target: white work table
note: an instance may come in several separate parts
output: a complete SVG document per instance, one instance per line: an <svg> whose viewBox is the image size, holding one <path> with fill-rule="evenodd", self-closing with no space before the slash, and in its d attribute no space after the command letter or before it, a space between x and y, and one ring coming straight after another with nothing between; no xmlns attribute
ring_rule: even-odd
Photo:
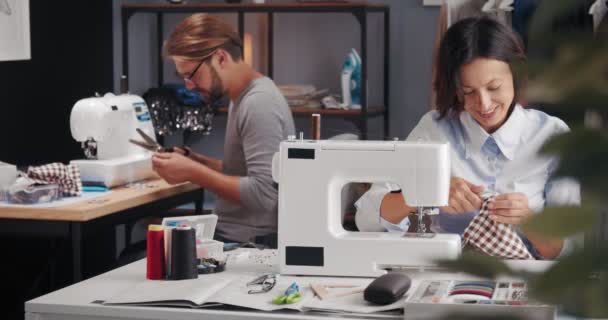
<svg viewBox="0 0 608 320"><path fill-rule="evenodd" d="M254 311L247 309L202 309L155 307L145 307L106 305L99 304L99 300L105 300L141 282L145 277L146 261L143 259L136 262L29 301L25 305L25 319L29 320L80 319L105 320L132 319L211 319L245 319L249 320L260 319L316 319L320 320L333 319L362 319L362 314L280 311L270 312ZM228 265L226 272L262 272L278 271L276 267L268 264L247 262L245 263ZM457 273L415 272L409 276L427 279L471 279L471 276ZM370 314L364 318L395 319L402 319L402 315ZM242 250L255 250L253 249L238 249ZM547 267L540 264L540 268Z"/></svg>
<svg viewBox="0 0 608 320"><path fill-rule="evenodd" d="M352 315L311 312L279 311L267 312L246 309L236 310L200 309L161 307L150 307L103 305L96 301L108 299L120 292L128 289L139 283L145 278L146 260L142 259L133 263L26 302L25 307L25 320L53 320L92 319L96 320L141 319L178 319L182 320L197 319L221 320L232 319L260 320L267 319L305 319L309 320L346 319L362 319L360 314ZM277 267L259 263L248 263L250 264L228 265L226 272L257 272L261 273L277 271ZM369 317L383 319L401 319L403 316L379 315L369 315ZM237 249L241 251L256 249Z"/></svg>

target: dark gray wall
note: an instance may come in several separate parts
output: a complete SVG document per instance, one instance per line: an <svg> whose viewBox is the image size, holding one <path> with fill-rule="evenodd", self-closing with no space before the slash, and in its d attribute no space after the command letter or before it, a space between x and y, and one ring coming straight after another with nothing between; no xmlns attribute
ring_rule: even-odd
<svg viewBox="0 0 608 320"><path fill-rule="evenodd" d="M390 137L405 138L428 108L430 91L432 48L434 40L438 7L422 5L423 0L372 0L371 3L384 3L390 6L390 27L391 39L390 62ZM321 88L329 88L332 93L339 93L339 74L344 57L351 47L360 51L359 36L359 26L351 14L298 14L286 13L275 15L275 69L274 79L278 84L309 83ZM130 76L131 92L142 95L149 87L156 86L157 76L156 64L160 54L156 49L156 23L154 15L140 13L132 17L129 24L130 54ZM370 104L375 105L381 101L384 90L382 68L383 22L380 14L373 14L368 17L369 91ZM221 158L226 118L218 115L214 122L212 135L192 138L193 146L197 151ZM119 88L119 79L121 72L121 38L120 7L122 3L153 2L133 0L114 0L114 58L115 89ZM355 126L349 122L336 119L323 119L323 139L342 132L356 132ZM369 121L370 139L383 139L382 120L378 118ZM186 15L165 15L165 39L175 24ZM164 69L167 81L180 81L173 77L174 69L170 62L165 62ZM307 131L309 127L309 118L296 118L297 130ZM246 15L246 32L255 32L255 17ZM169 144L181 144L181 135L167 138ZM225 18L236 24L236 14L223 14ZM157 0L160 4L166 1Z"/></svg>
<svg viewBox="0 0 608 320"><path fill-rule="evenodd" d="M359 29L354 17L348 14L279 14L275 19L275 81L280 84L291 83L313 83L319 88L330 88L332 92L339 93L339 73L344 56L351 47L359 49ZM437 7L423 5L421 0L372 0L373 3L387 3L391 9L391 41L390 64L391 68L390 87L391 136L405 137L428 107L430 87L431 54L438 12ZM130 60L131 92L141 94L151 86L155 86L157 77L156 62L159 56L155 48L156 35L155 16L148 14L136 14L131 20L129 27L130 37ZM382 32L382 20L380 15L372 15L369 20L370 102L380 101L383 91L381 60ZM115 38L115 87L118 88L118 80L121 73L121 42L120 7L121 3L154 2L135 0L114 0L115 14L114 32ZM167 15L165 19L166 28L164 38L170 31L173 25L185 15ZM209 140L223 137L220 124L221 119L217 119L215 130ZM172 75L173 69L171 63L165 63L165 74ZM247 32L253 28L254 19L247 18ZM235 15L225 14L226 19L236 22ZM166 1L157 0L160 4Z"/></svg>

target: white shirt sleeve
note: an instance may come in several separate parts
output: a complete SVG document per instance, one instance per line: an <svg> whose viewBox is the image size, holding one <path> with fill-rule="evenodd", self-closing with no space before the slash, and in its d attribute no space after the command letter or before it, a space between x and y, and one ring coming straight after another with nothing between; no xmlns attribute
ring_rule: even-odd
<svg viewBox="0 0 608 320"><path fill-rule="evenodd" d="M546 184L545 189L545 198L547 206L564 206L566 205L579 206L581 202L580 193L580 185L575 179L571 178L558 178L550 181Z"/></svg>
<svg viewBox="0 0 608 320"><path fill-rule="evenodd" d="M406 230L409 226L409 219L405 218L400 224L393 224L387 221L380 216L380 207L384 198L384 196L394 190L399 190L399 187L390 183L374 183L369 190L362 195L354 204L356 208L355 222L359 231L366 232L393 231L399 232Z"/></svg>

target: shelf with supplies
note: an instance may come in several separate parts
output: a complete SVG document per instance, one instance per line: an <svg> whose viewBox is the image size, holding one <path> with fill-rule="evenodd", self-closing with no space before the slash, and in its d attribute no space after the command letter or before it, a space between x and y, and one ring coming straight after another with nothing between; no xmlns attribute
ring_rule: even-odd
<svg viewBox="0 0 608 320"><path fill-rule="evenodd" d="M358 117L362 115L362 110L358 109L335 109L319 108L297 107L290 107L291 111L294 116L309 116L313 114L319 114L325 116L334 117ZM367 114L369 117L380 116L385 112L385 108L381 107L368 107ZM222 107L217 109L218 114L224 114L228 112L228 107Z"/></svg>
<svg viewBox="0 0 608 320"><path fill-rule="evenodd" d="M360 130L360 137L365 141L368 137L368 119L374 117L383 117L384 137L389 137L389 89L388 82L389 78L390 26L390 13L388 5L345 1L343 2L308 2L258 3L194 3L188 2L179 4L161 3L135 3L123 4L121 8L122 38L122 74L128 77L129 71L129 37L128 28L130 18L137 13L156 14L156 35L162 35L164 29L163 14L174 13L193 13L197 12L216 13L237 13L237 18L238 31L242 38L245 32L244 27L244 13L267 13L268 54L268 77L273 78L274 17L274 13L351 13L359 23L361 52L361 109L330 109L295 107L290 108L295 116L305 116L317 113L337 118L342 117L354 122ZM368 13L382 13L384 22L383 77L384 93L382 107L370 107L367 100L368 74L367 62L368 56L367 34L368 18ZM158 73L158 86L164 83L163 62L160 58L157 65ZM157 36L157 52L161 52L163 41L162 36ZM224 113L228 111L224 108L219 108L218 113Z"/></svg>

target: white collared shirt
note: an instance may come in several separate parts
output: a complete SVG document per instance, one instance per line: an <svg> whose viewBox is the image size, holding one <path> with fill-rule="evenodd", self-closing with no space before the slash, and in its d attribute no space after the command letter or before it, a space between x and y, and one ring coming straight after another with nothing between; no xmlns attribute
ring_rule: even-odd
<svg viewBox="0 0 608 320"><path fill-rule="evenodd" d="M552 136L569 131L568 126L561 120L537 110L523 108L517 104L507 121L493 134L489 134L466 112L462 112L458 118L446 117L440 120L438 111L428 112L409 135L406 141L419 141L450 142L451 176L462 178L474 184L483 186L487 190L500 193L523 192L528 198L529 207L537 213L547 205L580 205L580 188L577 182L570 178L549 179L557 164L557 158L539 155L539 151L545 142ZM405 219L399 224L392 224L380 217L379 210L383 197L392 189L398 188L387 184L375 184L370 191L363 195L355 204L357 211L356 223L360 231L376 231L382 228L391 231L406 231L410 219ZM478 211L458 215L442 213L439 216L439 231L444 232L461 234ZM407 202L407 190L403 190L404 196Z"/></svg>

